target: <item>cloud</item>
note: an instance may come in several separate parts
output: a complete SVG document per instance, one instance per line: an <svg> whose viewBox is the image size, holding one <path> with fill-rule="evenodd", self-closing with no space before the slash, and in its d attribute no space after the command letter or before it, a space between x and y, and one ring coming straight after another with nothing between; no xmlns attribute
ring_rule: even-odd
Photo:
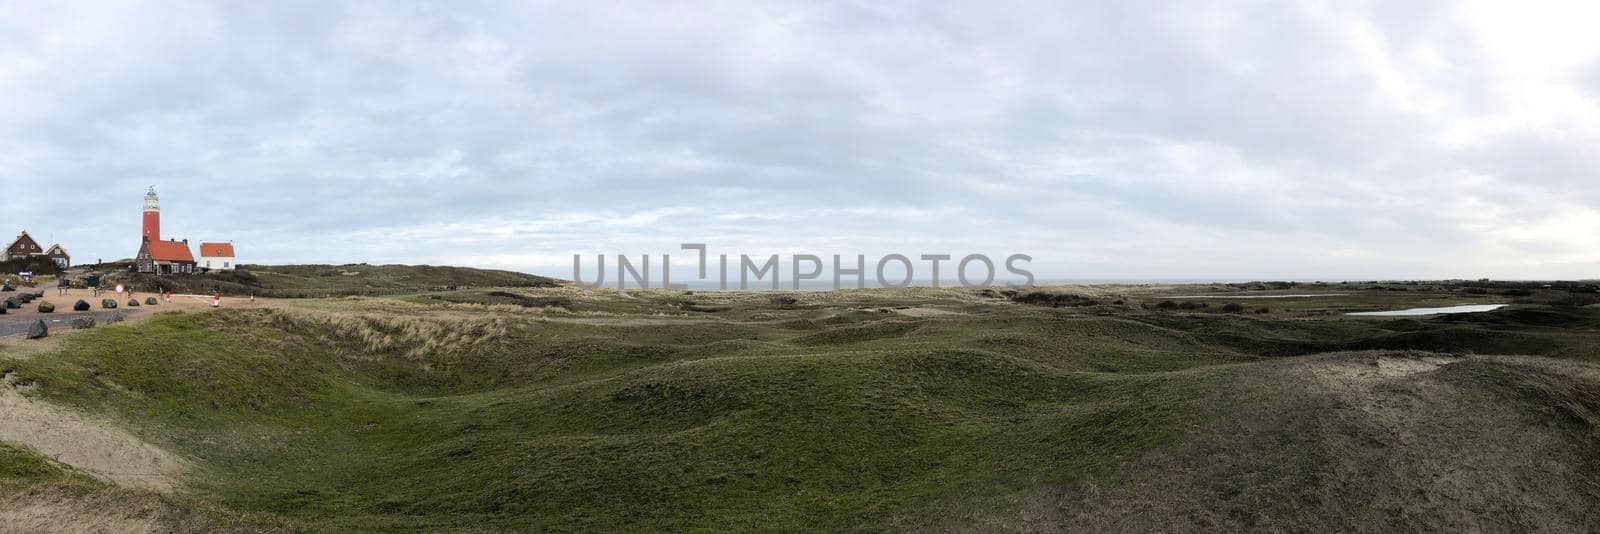
<svg viewBox="0 0 1600 534"><path fill-rule="evenodd" d="M138 207L146 185L162 192L164 232L178 238L235 240L244 262L462 262L568 276L572 253L663 253L695 241L732 253L1029 253L1046 277L1597 277L1600 253L1591 224L1599 216L1600 44L1571 4L1537 4L1508 11L1495 2L1178 2L966 4L789 2L669 3L210 4L129 2L0 6L0 181L17 197L5 220L66 244L79 261L128 257L137 247Z"/></svg>

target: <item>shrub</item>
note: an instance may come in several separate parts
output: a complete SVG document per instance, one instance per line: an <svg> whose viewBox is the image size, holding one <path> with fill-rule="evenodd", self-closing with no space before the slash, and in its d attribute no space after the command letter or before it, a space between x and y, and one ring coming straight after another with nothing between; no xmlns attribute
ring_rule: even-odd
<svg viewBox="0 0 1600 534"><path fill-rule="evenodd" d="M1238 303L1227 303L1221 307L1221 311L1228 313L1240 313L1244 311L1245 307Z"/></svg>
<svg viewBox="0 0 1600 534"><path fill-rule="evenodd" d="M512 300L511 304L517 305L525 308L542 307L558 307L571 309L573 305L571 298L559 296L532 296L502 291L490 291L486 296Z"/></svg>
<svg viewBox="0 0 1600 534"><path fill-rule="evenodd" d="M1082 296L1070 294L1061 294L1037 290L1024 293L1011 295L1010 299L1018 303L1055 307L1066 307L1089 306L1100 304L1096 301Z"/></svg>
<svg viewBox="0 0 1600 534"><path fill-rule="evenodd" d="M61 274L61 269L51 260L34 256L34 258L18 259L0 262L0 272L9 273L17 273L26 271L32 272L36 275L46 275Z"/></svg>

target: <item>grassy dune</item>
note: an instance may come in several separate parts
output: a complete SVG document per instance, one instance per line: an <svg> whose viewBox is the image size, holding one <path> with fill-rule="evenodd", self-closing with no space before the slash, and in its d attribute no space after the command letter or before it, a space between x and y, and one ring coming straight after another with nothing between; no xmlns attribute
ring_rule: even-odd
<svg viewBox="0 0 1600 534"><path fill-rule="evenodd" d="M664 530L710 529L819 530L971 527L1022 509L1044 488L1121 485L1136 460L1221 417L1214 406L1219 385L1258 366L1306 354L1360 349L1416 349L1446 353L1517 353L1592 360L1600 343L1600 309L1527 305L1481 315L1379 320L1322 314L1306 302L1266 315L1164 310L1150 306L1164 297L1131 290L1079 307L1036 306L965 290L857 291L793 295L643 291L620 293L555 288L421 293L398 299L360 298L299 300L274 309L162 315L135 325L106 327L65 337L56 352L0 362L0 367L42 399L105 415L194 464L183 492L165 502L209 527L389 530L440 529ZM20 468L0 474L12 490L34 484L42 465L21 449L0 448ZM1361 297L1388 302L1388 293Z"/></svg>

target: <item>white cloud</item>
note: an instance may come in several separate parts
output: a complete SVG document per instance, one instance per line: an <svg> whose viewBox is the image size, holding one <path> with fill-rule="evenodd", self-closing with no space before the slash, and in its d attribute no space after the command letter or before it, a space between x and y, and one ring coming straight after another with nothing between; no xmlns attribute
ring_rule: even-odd
<svg viewBox="0 0 1600 534"><path fill-rule="evenodd" d="M1600 218L1600 35L1589 29L1595 7L1582 3L1422 2L1184 2L960 4L788 2L670 4L356 3L182 4L132 2L0 6L0 181L48 202L16 204L7 220L62 241L82 259L127 257L137 245L137 208L145 185L158 184L171 236L236 240L246 262L465 262L567 275L571 253L672 252L680 242L705 242L733 253L1027 252L1037 272L1049 277L1596 277L1600 258L1594 223Z"/></svg>

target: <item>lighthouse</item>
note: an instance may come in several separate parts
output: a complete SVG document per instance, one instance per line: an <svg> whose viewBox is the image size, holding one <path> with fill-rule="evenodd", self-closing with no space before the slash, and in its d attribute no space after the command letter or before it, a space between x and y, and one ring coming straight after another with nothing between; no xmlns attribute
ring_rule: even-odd
<svg viewBox="0 0 1600 534"><path fill-rule="evenodd" d="M143 219L143 239L153 242L157 242L161 241L160 226L159 199L152 185L144 198Z"/></svg>

